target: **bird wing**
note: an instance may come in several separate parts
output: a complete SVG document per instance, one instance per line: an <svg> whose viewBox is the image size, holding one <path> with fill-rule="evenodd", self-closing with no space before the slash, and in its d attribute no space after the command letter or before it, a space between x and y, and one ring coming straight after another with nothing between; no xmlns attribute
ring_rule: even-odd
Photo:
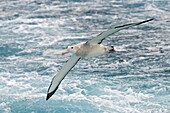
<svg viewBox="0 0 170 113"><path fill-rule="evenodd" d="M97 44L98 42L98 44L102 43L103 40L107 37L115 33L120 31L121 30L129 28L133 26L135 26L151 21L155 19L152 19L154 18L150 19L136 23L132 23L123 25L117 26L111 29L108 29L108 30L101 33L95 37L88 41L86 42L88 43L92 43Z"/></svg>
<svg viewBox="0 0 170 113"><path fill-rule="evenodd" d="M67 61L67 63L63 65L62 69L57 73L58 74L53 77L55 78L53 78L51 83L49 87L46 99L47 100L53 95L58 88L61 82L67 74L76 64L80 59L81 57L74 55Z"/></svg>

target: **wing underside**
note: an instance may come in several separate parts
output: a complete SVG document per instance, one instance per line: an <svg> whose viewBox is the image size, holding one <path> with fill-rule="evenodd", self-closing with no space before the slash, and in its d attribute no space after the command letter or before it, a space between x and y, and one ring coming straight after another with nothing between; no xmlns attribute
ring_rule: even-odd
<svg viewBox="0 0 170 113"><path fill-rule="evenodd" d="M53 95L58 88L61 82L67 74L77 63L80 59L80 57L73 55L62 68L57 74L58 75L53 76L55 77L53 78L51 83L49 87L46 99L47 100Z"/></svg>

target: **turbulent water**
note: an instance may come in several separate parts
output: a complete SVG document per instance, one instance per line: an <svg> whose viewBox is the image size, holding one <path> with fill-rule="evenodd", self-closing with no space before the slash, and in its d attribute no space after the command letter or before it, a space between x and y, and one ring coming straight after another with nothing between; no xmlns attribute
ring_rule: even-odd
<svg viewBox="0 0 170 113"><path fill-rule="evenodd" d="M106 0L38 0L1 0L0 3L0 113L169 113L170 111L170 0ZM154 21L122 31L111 36L104 40L104 45L114 45L118 52L103 55L98 57L81 59L78 63L68 74L52 98L46 101L46 96L47 90L54 75L61 69L63 64L69 59L70 55L60 56L61 51L69 45L74 44L88 40L99 33L115 26L134 22L138 22L155 17Z"/></svg>

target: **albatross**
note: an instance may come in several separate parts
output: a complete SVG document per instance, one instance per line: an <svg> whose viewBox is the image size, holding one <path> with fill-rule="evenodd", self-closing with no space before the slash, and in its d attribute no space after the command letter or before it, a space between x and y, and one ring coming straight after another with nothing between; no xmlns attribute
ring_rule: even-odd
<svg viewBox="0 0 170 113"><path fill-rule="evenodd" d="M109 29L101 33L95 37L94 37L86 42L83 42L75 45L69 46L68 47L63 53L62 51L62 55L64 55L68 53L72 53L73 54L69 60L65 63L60 71L54 76L48 89L46 100L47 100L55 93L59 86L62 81L68 73L77 63L81 58L86 57L92 57L102 55L110 52L114 52L115 51L114 46L105 46L101 44L104 39L109 36L115 33L121 31L119 30L127 29L131 27L139 25L150 21L155 20L152 18L147 20L135 23L126 24L114 27L115 28Z"/></svg>

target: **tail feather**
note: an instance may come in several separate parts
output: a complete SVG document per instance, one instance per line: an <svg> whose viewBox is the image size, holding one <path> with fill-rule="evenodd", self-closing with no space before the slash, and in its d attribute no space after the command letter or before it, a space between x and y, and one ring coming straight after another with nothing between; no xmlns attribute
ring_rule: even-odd
<svg viewBox="0 0 170 113"><path fill-rule="evenodd" d="M114 46L109 46L112 48L108 51L111 52L115 52L115 50Z"/></svg>

